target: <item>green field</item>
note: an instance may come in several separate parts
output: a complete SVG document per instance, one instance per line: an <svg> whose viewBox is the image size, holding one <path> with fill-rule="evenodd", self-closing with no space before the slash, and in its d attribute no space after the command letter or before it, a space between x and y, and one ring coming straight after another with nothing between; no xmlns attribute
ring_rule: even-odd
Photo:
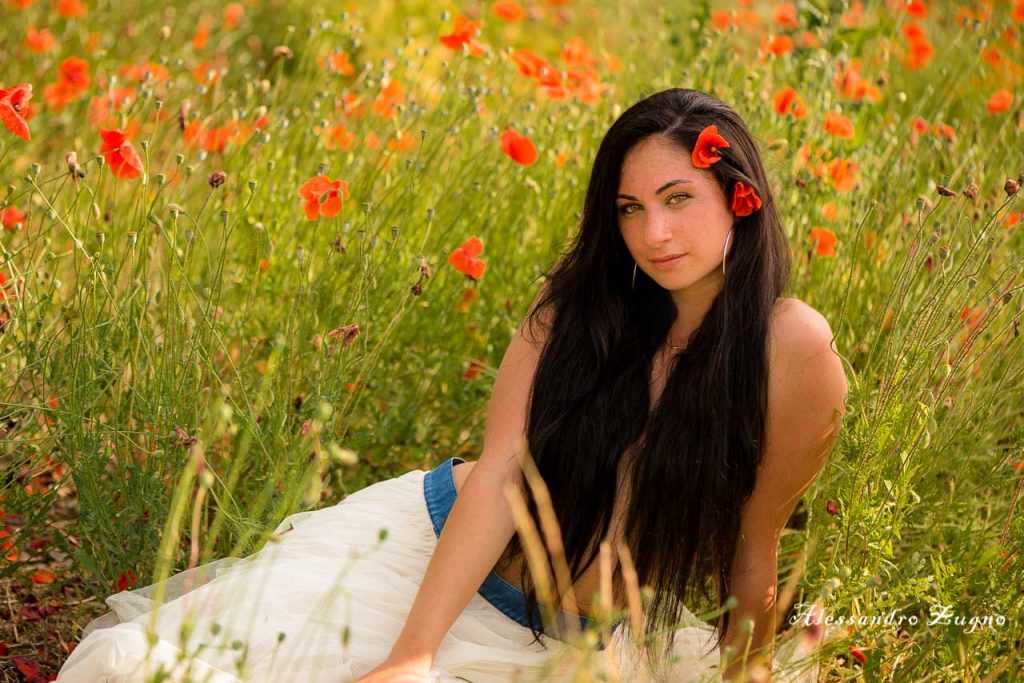
<svg viewBox="0 0 1024 683"><path fill-rule="evenodd" d="M849 412L828 465L801 502L781 540L779 580L786 621L799 621L797 604L817 602L855 624L820 650L822 681L1022 681L1024 581L1024 377L1020 182L1024 184L1024 2L612 2L432 3L421 0L221 3L0 0L0 393L0 675L11 681L55 673L106 596L220 557L248 555L261 547L278 520L296 511L327 506L374 482L457 456L479 458L489 389L508 341L577 224L596 146L616 115L643 96L671 86L707 90L739 111L761 147L795 258L791 292L828 318L850 379ZM450 256L475 236L483 244L474 276ZM780 641L804 627L786 622ZM893 612L915 622L879 622Z"/></svg>

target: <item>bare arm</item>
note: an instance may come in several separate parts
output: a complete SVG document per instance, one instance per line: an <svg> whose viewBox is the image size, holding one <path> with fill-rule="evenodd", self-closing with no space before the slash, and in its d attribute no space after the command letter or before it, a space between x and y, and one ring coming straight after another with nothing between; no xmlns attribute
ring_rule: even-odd
<svg viewBox="0 0 1024 683"><path fill-rule="evenodd" d="M518 328L503 357L488 405L483 450L479 459L463 484L444 526L403 629L392 649L389 660L430 663L447 632L499 559L503 550L515 532L512 513L503 493L504 484L522 478L522 456L526 441L525 434L527 399L545 336L537 327L531 330L525 321Z"/></svg>
<svg viewBox="0 0 1024 683"><path fill-rule="evenodd" d="M830 348L832 333L825 319L805 304L798 302L780 313L779 333L772 353L769 372L767 435L766 448L753 493L744 506L739 537L730 578L733 594L739 601L722 644L722 652L733 644L739 651L726 667L722 678L729 680L760 657L770 658L776 627L777 552L780 535L796 504L823 467L840 431L847 385L840 357ZM745 618L751 619L754 626L747 657L742 656L749 637L740 633L740 623Z"/></svg>

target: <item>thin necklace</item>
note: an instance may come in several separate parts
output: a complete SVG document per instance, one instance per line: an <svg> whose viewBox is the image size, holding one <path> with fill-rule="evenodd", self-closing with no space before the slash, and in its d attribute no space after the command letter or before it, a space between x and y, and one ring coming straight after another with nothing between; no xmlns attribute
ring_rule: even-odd
<svg viewBox="0 0 1024 683"><path fill-rule="evenodd" d="M678 345L672 343L671 338L666 338L668 339L667 343L671 350L678 351L685 350L688 344Z"/></svg>

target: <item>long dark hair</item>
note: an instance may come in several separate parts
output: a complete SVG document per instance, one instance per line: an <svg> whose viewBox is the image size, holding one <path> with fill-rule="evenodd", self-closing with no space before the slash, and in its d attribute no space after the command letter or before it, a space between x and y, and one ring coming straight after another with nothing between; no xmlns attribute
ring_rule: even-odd
<svg viewBox="0 0 1024 683"><path fill-rule="evenodd" d="M674 646L673 632L696 597L709 601L708 583L715 585L717 608L730 596L729 574L739 529L741 506L752 492L763 450L767 394L768 325L773 306L789 282L790 253L759 152L743 120L731 107L703 91L675 88L651 95L631 106L613 123L599 146L593 165L578 233L547 275L543 292L527 319L531 328L550 306L548 334L531 389L526 430L529 453L547 486L561 530L566 558L574 584L597 557L600 542L609 532L619 475L632 479L623 539L634 557L639 583L657 588L645 611L645 631L668 633L666 656ZM760 210L736 219L724 284L685 349L673 359L659 404L650 407L650 376L656 351L663 345L677 313L671 294L638 269L633 287L634 262L619 231L615 202L624 157L636 144L650 136L661 136L690 153L700 132L711 123L730 144L710 168L727 199L737 179L754 188L763 202ZM525 562L521 578L535 642L540 638L536 589ZM539 528L536 502L524 478L519 482L529 510ZM718 618L716 646L720 647L731 620L727 610ZM620 474L620 459L634 441L637 451ZM523 551L518 533L506 548L514 557ZM613 581L617 595L622 595L621 573L617 569Z"/></svg>

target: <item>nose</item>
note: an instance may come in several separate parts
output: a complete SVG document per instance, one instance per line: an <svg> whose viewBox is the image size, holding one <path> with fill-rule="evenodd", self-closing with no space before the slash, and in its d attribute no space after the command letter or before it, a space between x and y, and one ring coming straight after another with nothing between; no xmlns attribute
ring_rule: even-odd
<svg viewBox="0 0 1024 683"><path fill-rule="evenodd" d="M659 212L653 211L647 214L643 227L643 238L646 246L651 247L656 247L662 245L670 239L672 234L671 225L668 217Z"/></svg>

